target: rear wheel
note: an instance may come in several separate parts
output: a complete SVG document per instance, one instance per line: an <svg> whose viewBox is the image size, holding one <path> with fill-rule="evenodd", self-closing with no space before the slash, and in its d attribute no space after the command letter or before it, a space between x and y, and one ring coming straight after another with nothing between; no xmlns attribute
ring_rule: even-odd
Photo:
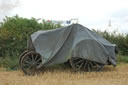
<svg viewBox="0 0 128 85"><path fill-rule="evenodd" d="M81 58L75 57L70 59L70 63L72 67L75 71L77 71L81 70L90 72L95 71L101 71L104 66L104 65L93 61Z"/></svg>

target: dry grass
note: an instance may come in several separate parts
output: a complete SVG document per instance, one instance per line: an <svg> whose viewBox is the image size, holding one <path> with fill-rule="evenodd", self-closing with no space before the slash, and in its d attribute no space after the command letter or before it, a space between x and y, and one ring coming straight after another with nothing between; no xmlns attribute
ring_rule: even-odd
<svg viewBox="0 0 128 85"><path fill-rule="evenodd" d="M75 73L71 72L71 69L59 68L49 68L44 71L46 72L39 74L41 75L30 76L26 76L20 71L5 71L4 69L0 69L0 85L128 85L128 64L120 64L122 65L118 65L116 68L109 66L111 67L105 67L103 70L103 72L79 72Z"/></svg>

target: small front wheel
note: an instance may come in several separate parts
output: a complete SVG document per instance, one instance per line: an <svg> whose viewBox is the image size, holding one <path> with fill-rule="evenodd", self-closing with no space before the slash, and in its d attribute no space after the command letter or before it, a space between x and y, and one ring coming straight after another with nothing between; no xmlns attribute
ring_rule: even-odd
<svg viewBox="0 0 128 85"><path fill-rule="evenodd" d="M25 74L29 75L33 75L39 71L38 65L39 66L42 62L41 55L35 52L29 52L27 53L23 56L22 57L20 63L20 67Z"/></svg>

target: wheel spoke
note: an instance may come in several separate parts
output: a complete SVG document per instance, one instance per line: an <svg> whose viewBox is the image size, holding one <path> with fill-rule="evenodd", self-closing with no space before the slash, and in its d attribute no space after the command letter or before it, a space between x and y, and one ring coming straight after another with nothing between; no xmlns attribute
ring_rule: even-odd
<svg viewBox="0 0 128 85"><path fill-rule="evenodd" d="M92 61L89 61L90 67L93 68L93 66Z"/></svg>
<svg viewBox="0 0 128 85"><path fill-rule="evenodd" d="M31 55L32 59L32 61L35 61L33 57L34 57L32 53Z"/></svg>
<svg viewBox="0 0 128 85"><path fill-rule="evenodd" d="M30 61L31 63L32 59L28 56L26 56L28 61Z"/></svg>
<svg viewBox="0 0 128 85"><path fill-rule="evenodd" d="M30 66L29 65L31 64L24 62L23 61L23 66L26 65Z"/></svg>
<svg viewBox="0 0 128 85"><path fill-rule="evenodd" d="M78 69L80 70L84 63L85 62L82 62L79 67Z"/></svg>
<svg viewBox="0 0 128 85"><path fill-rule="evenodd" d="M42 58L40 58L36 61L34 62L37 63L42 60L40 59Z"/></svg>
<svg viewBox="0 0 128 85"><path fill-rule="evenodd" d="M76 65L82 62L83 61L85 60L82 59L75 63Z"/></svg>
<svg viewBox="0 0 128 85"><path fill-rule="evenodd" d="M88 62L87 69L88 67L88 72L90 72L91 71L89 63Z"/></svg>
<svg viewBox="0 0 128 85"><path fill-rule="evenodd" d="M27 60L23 61L28 64L32 64L28 61Z"/></svg>
<svg viewBox="0 0 128 85"><path fill-rule="evenodd" d="M85 61L84 67L84 71L87 67L88 61Z"/></svg>
<svg viewBox="0 0 128 85"><path fill-rule="evenodd" d="M35 62L37 60L38 56L37 54L35 57Z"/></svg>

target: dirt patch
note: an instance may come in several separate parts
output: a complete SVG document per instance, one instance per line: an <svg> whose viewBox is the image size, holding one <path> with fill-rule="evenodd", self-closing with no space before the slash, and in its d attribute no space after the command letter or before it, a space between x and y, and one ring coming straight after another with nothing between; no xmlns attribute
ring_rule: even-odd
<svg viewBox="0 0 128 85"><path fill-rule="evenodd" d="M0 85L128 85L128 64L121 64L122 65L118 65L116 68L109 66L111 67L105 67L102 72L79 72L75 73L70 71L72 70L68 69L59 69L53 68L55 69L49 69L42 73L38 75L32 76L26 76L20 71L0 71ZM2 70L1 68L0 70Z"/></svg>

